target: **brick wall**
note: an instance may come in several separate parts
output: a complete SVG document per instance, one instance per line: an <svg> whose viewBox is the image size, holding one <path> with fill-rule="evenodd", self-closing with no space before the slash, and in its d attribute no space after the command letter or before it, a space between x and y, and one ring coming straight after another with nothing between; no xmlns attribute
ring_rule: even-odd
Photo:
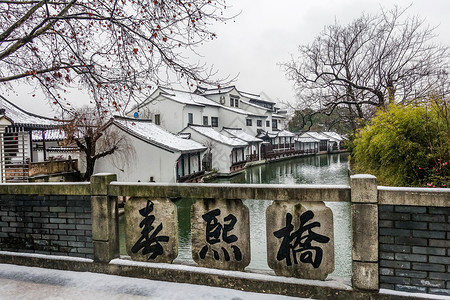
<svg viewBox="0 0 450 300"><path fill-rule="evenodd" d="M59 255L64 255L89 258L93 257L91 206L90 196L42 196L0 195L0 250Z"/></svg>
<svg viewBox="0 0 450 300"><path fill-rule="evenodd" d="M450 295L450 208L417 206L385 205L379 205L379 244L380 288L392 289L402 291Z"/></svg>

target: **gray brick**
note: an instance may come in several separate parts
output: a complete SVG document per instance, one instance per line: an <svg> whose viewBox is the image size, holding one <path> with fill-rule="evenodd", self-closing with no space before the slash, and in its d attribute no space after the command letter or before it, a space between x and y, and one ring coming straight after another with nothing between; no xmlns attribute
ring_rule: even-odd
<svg viewBox="0 0 450 300"><path fill-rule="evenodd" d="M435 294L442 295L450 296L450 290L448 289L444 289L430 288L429 291L431 294Z"/></svg>
<svg viewBox="0 0 450 300"><path fill-rule="evenodd" d="M410 213L421 214L426 213L426 207L422 206L406 206L398 205L394 207L394 211L397 212L403 212Z"/></svg>
<svg viewBox="0 0 450 300"><path fill-rule="evenodd" d="M33 207L33 211L36 212L47 212L49 211L48 207Z"/></svg>
<svg viewBox="0 0 450 300"><path fill-rule="evenodd" d="M66 222L66 220L61 218L50 218L49 221L50 223L57 224L65 224Z"/></svg>
<svg viewBox="0 0 450 300"><path fill-rule="evenodd" d="M394 206L392 205L379 205L378 208L379 212L393 212L394 210Z"/></svg>
<svg viewBox="0 0 450 300"><path fill-rule="evenodd" d="M427 255L414 254L410 254L396 253L395 256L395 260L405 261L416 262L427 262Z"/></svg>
<svg viewBox="0 0 450 300"><path fill-rule="evenodd" d="M384 244L380 244L379 247L380 251L390 252L405 253L410 253L411 251L411 247L406 245L398 245Z"/></svg>
<svg viewBox="0 0 450 300"><path fill-rule="evenodd" d="M52 234L61 235L67 235L67 230L56 229L51 231Z"/></svg>
<svg viewBox="0 0 450 300"><path fill-rule="evenodd" d="M79 248L78 251L79 253L92 254L93 254L93 249L91 248L84 247L86 248Z"/></svg>
<svg viewBox="0 0 450 300"><path fill-rule="evenodd" d="M406 213L399 213L383 212L379 212L379 219L382 220L409 220L411 219L411 215Z"/></svg>
<svg viewBox="0 0 450 300"><path fill-rule="evenodd" d="M379 236L379 243L382 244L394 244L394 237L390 236Z"/></svg>
<svg viewBox="0 0 450 300"><path fill-rule="evenodd" d="M427 292L427 288L425 287L421 287L406 285L396 285L395 288L395 290L400 291L415 293L425 293Z"/></svg>
<svg viewBox="0 0 450 300"><path fill-rule="evenodd" d="M412 249L412 253L419 254L438 255L445 256L446 254L446 249L444 248L440 248L424 247L420 247L414 246Z"/></svg>
<svg viewBox="0 0 450 300"><path fill-rule="evenodd" d="M399 237L395 237L395 243L398 244L414 246L426 246L428 242L427 243L427 239L423 238L416 238L410 237L403 236Z"/></svg>
<svg viewBox="0 0 450 300"><path fill-rule="evenodd" d="M445 266L440 264L434 264L424 263L414 262L412 265L412 269L415 270L425 271L438 272L445 272Z"/></svg>
<svg viewBox="0 0 450 300"><path fill-rule="evenodd" d="M11 222L10 221L9 226L18 228L22 228L26 226L21 222Z"/></svg>
<svg viewBox="0 0 450 300"><path fill-rule="evenodd" d="M429 242L429 246L434 247L439 247L450 248L450 240L442 240L430 239Z"/></svg>
<svg viewBox="0 0 450 300"><path fill-rule="evenodd" d="M35 218L37 217L33 218L33 222L42 223L49 223L49 218Z"/></svg>
<svg viewBox="0 0 450 300"><path fill-rule="evenodd" d="M12 232L16 232L17 229L13 227L4 227L3 229L2 227L2 232L7 232L11 233Z"/></svg>
<svg viewBox="0 0 450 300"><path fill-rule="evenodd" d="M15 217L8 216L6 217L2 217L2 221L5 222L13 222L17 220L17 218Z"/></svg>
<svg viewBox="0 0 450 300"><path fill-rule="evenodd" d="M434 256L429 256L429 262L432 263L438 263L443 264L450 265L450 257Z"/></svg>
<svg viewBox="0 0 450 300"><path fill-rule="evenodd" d="M76 229L81 230L90 230L92 229L92 225L76 225Z"/></svg>
<svg viewBox="0 0 450 300"><path fill-rule="evenodd" d="M68 230L68 235L75 236L85 236L85 232L81 230Z"/></svg>
<svg viewBox="0 0 450 300"><path fill-rule="evenodd" d="M416 237L422 238L437 239L445 239L446 234L444 233L446 232L436 231L427 231L417 230L413 230L413 236Z"/></svg>
<svg viewBox="0 0 450 300"><path fill-rule="evenodd" d="M434 214L441 214L450 215L450 207L429 207L429 213Z"/></svg>
<svg viewBox="0 0 450 300"><path fill-rule="evenodd" d="M382 228L393 228L394 226L394 221L390 220L379 220L379 227Z"/></svg>
<svg viewBox="0 0 450 300"><path fill-rule="evenodd" d="M390 268L381 268L379 269L380 275L387 276L393 276L394 274L394 269Z"/></svg>
<svg viewBox="0 0 450 300"><path fill-rule="evenodd" d="M432 279L444 280L449 282L450 284L450 273L440 273L430 272L429 274L429 278Z"/></svg>
<svg viewBox="0 0 450 300"><path fill-rule="evenodd" d="M58 227L59 225L59 229L66 229L71 230L76 229L76 225L72 224L59 224Z"/></svg>
<svg viewBox="0 0 450 300"><path fill-rule="evenodd" d="M411 232L410 230L403 229L385 228L379 228L379 235L396 236L394 237L401 236L409 237Z"/></svg>
<svg viewBox="0 0 450 300"><path fill-rule="evenodd" d="M41 217L41 212L26 212L25 211L24 216L29 217Z"/></svg>
<svg viewBox="0 0 450 300"><path fill-rule="evenodd" d="M450 224L442 223L431 223L429 224L430 230L443 231L450 231Z"/></svg>
<svg viewBox="0 0 450 300"><path fill-rule="evenodd" d="M50 212L61 213L65 213L66 211L66 207L50 207L49 210Z"/></svg>
<svg viewBox="0 0 450 300"><path fill-rule="evenodd" d="M406 277L387 276L386 276L380 276L380 282L382 277L383 279L384 277L384 282L389 283L395 284L399 284L410 285L411 279Z"/></svg>
<svg viewBox="0 0 450 300"><path fill-rule="evenodd" d="M58 213L58 217L60 218L64 218L69 219L75 218L75 213Z"/></svg>
<svg viewBox="0 0 450 300"><path fill-rule="evenodd" d="M49 229L57 229L58 227L58 225L56 224L42 224L42 228Z"/></svg>
<svg viewBox="0 0 450 300"><path fill-rule="evenodd" d="M394 257L394 253L388 252L380 252L379 254L379 258L381 259L390 260L394 260L395 256Z"/></svg>
<svg viewBox="0 0 450 300"><path fill-rule="evenodd" d="M77 236L76 239L77 241L88 242L92 242L92 238L87 236Z"/></svg>
<svg viewBox="0 0 450 300"><path fill-rule="evenodd" d="M427 223L422 222L404 221L395 221L395 226L396 228L405 229L419 229L423 230L427 229Z"/></svg>
<svg viewBox="0 0 450 300"><path fill-rule="evenodd" d="M58 241L55 240L51 242L52 245L56 245L60 246L67 247L67 243L69 242L65 241L58 240L60 241Z"/></svg>
<svg viewBox="0 0 450 300"><path fill-rule="evenodd" d="M84 211L82 207L67 207L67 212L70 213L83 213Z"/></svg>
<svg viewBox="0 0 450 300"><path fill-rule="evenodd" d="M422 286L436 288L445 288L445 282L441 280L437 280L421 279L412 279L411 281L412 285L418 286Z"/></svg>
<svg viewBox="0 0 450 300"><path fill-rule="evenodd" d="M64 241L76 241L76 237L74 236L61 236L60 235L59 240Z"/></svg>
<svg viewBox="0 0 450 300"><path fill-rule="evenodd" d="M67 224L76 224L85 225L85 220L83 219L79 219L74 218L70 219L67 219Z"/></svg>
<svg viewBox="0 0 450 300"><path fill-rule="evenodd" d="M394 261L384 260L380 260L380 267L385 267L399 269L410 269L411 267L411 263L409 262L403 261ZM439 272L441 271L436 271Z"/></svg>
<svg viewBox="0 0 450 300"><path fill-rule="evenodd" d="M416 214L412 215L412 221L429 222L445 222L446 220L445 215L439 215L421 214Z"/></svg>
<svg viewBox="0 0 450 300"><path fill-rule="evenodd" d="M395 285L394 284L384 283L380 283L380 287L381 289L385 289L394 290L395 289Z"/></svg>
<svg viewBox="0 0 450 300"><path fill-rule="evenodd" d="M403 277L418 278L422 278L422 279L427 277L427 272L422 271L404 270L397 269L396 271L395 269L395 276Z"/></svg>
<svg viewBox="0 0 450 300"><path fill-rule="evenodd" d="M85 243L83 242L75 242L69 241L68 244L68 246L73 247L79 247L81 248L85 246Z"/></svg>

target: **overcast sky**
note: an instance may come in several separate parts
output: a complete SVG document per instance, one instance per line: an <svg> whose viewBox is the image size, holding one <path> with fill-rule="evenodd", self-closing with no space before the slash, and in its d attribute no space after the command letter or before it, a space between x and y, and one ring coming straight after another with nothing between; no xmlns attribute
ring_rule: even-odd
<svg viewBox="0 0 450 300"><path fill-rule="evenodd" d="M204 45L198 49L206 63L215 67L222 76L238 76L234 83L239 89L247 92L258 93L264 91L273 101L295 101L292 82L288 81L278 63L288 61L291 55L296 53L297 46L310 43L323 30L324 26L333 24L336 20L340 23L345 24L360 16L363 12L370 13L377 13L381 7L387 10L396 5L403 7L411 6L409 14L422 16L430 25L439 26L436 31L439 35L437 41L449 45L450 41L450 0L322 0L318 1L304 0L284 0L280 1L266 0L227 0L227 4L233 7L228 11L230 15L240 13L234 20L223 24L215 24L214 29L218 36L217 39ZM32 98L30 94L21 93L17 96L10 94L5 96L30 112L51 116L50 107L41 97Z"/></svg>

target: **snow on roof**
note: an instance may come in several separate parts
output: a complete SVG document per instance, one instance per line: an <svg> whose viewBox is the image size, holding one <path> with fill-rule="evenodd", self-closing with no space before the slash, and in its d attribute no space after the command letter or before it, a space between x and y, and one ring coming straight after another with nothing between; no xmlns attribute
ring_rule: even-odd
<svg viewBox="0 0 450 300"><path fill-rule="evenodd" d="M121 117L114 117L113 123L120 128L134 136L139 138L149 143L170 151L190 152L195 151L202 151L207 149L199 143L192 140L184 139L164 130L150 121L146 120L140 120Z"/></svg>
<svg viewBox="0 0 450 300"><path fill-rule="evenodd" d="M223 128L222 132L223 131L237 138L246 142L262 142L262 140L249 134L248 134L241 129L239 128Z"/></svg>
<svg viewBox="0 0 450 300"><path fill-rule="evenodd" d="M35 142L43 141L43 135L42 137L43 131L45 134L45 140L48 141L60 141L65 140L67 136L65 132L61 129L50 129L45 131L39 130L33 130L32 133L32 141Z"/></svg>
<svg viewBox="0 0 450 300"><path fill-rule="evenodd" d="M230 138L218 132L211 127L196 125L190 125L186 128L190 128L195 131L202 135L203 135L213 140L229 146L236 147L243 147L248 145L248 143L241 140L237 138Z"/></svg>
<svg viewBox="0 0 450 300"><path fill-rule="evenodd" d="M341 141L345 139L342 136L335 132L322 132L322 134L334 139L334 140Z"/></svg>
<svg viewBox="0 0 450 300"><path fill-rule="evenodd" d="M206 89L202 91L202 95L208 95L221 94L225 94L230 92L234 89L236 89L235 86L230 86L228 87L212 89Z"/></svg>
<svg viewBox="0 0 450 300"><path fill-rule="evenodd" d="M42 128L56 127L60 125L60 122L52 119L36 115L25 111L7 100L2 96L0 96L0 109L5 109L4 115L13 121L13 126L22 126L34 128Z"/></svg>
<svg viewBox="0 0 450 300"><path fill-rule="evenodd" d="M318 140L310 137L298 137L294 140L305 143L311 143L318 142Z"/></svg>
<svg viewBox="0 0 450 300"><path fill-rule="evenodd" d="M291 132L286 130L281 130L283 131L278 132L277 136L280 137L293 137L297 136L295 134Z"/></svg>
<svg viewBox="0 0 450 300"><path fill-rule="evenodd" d="M301 135L300 137L309 137L313 138L317 140L330 140L330 138L321 134L317 132L313 132L309 131L311 132L306 132Z"/></svg>
<svg viewBox="0 0 450 300"><path fill-rule="evenodd" d="M184 91L174 90L166 88L161 88L159 89L163 92L161 95L172 100L186 104L191 105L203 106L205 105L216 106L220 106L218 103L203 96L193 93Z"/></svg>

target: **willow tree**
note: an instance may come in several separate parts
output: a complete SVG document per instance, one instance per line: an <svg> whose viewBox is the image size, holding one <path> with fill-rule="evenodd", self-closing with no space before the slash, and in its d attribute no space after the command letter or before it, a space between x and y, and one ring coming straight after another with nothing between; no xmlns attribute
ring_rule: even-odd
<svg viewBox="0 0 450 300"><path fill-rule="evenodd" d="M358 119L367 121L379 107L386 107L389 103L406 104L412 100L416 101L436 91L440 86L441 78L447 74L449 52L447 47L434 43L435 28L428 26L421 17L407 15L407 10L396 7L389 11L382 11L374 16L365 14L346 25L336 23L326 27L314 40L311 44L298 46L298 56L292 56L291 60L283 64L289 79L293 80L298 93L300 109L309 107L329 114L338 107L346 108L346 117L354 120L353 127L358 127Z"/></svg>
<svg viewBox="0 0 450 300"><path fill-rule="evenodd" d="M82 89L88 92L97 106L106 106L118 110L151 86L167 82L172 73L194 85L200 82L214 83L209 68L186 58L195 53L195 47L206 41L217 37L210 29L211 23L228 19L222 14L226 6L223 0L50 0L0 0L0 89L12 88L7 84L19 81L42 87L45 93L58 108L67 109L71 105L65 99L64 92L71 87Z"/></svg>

